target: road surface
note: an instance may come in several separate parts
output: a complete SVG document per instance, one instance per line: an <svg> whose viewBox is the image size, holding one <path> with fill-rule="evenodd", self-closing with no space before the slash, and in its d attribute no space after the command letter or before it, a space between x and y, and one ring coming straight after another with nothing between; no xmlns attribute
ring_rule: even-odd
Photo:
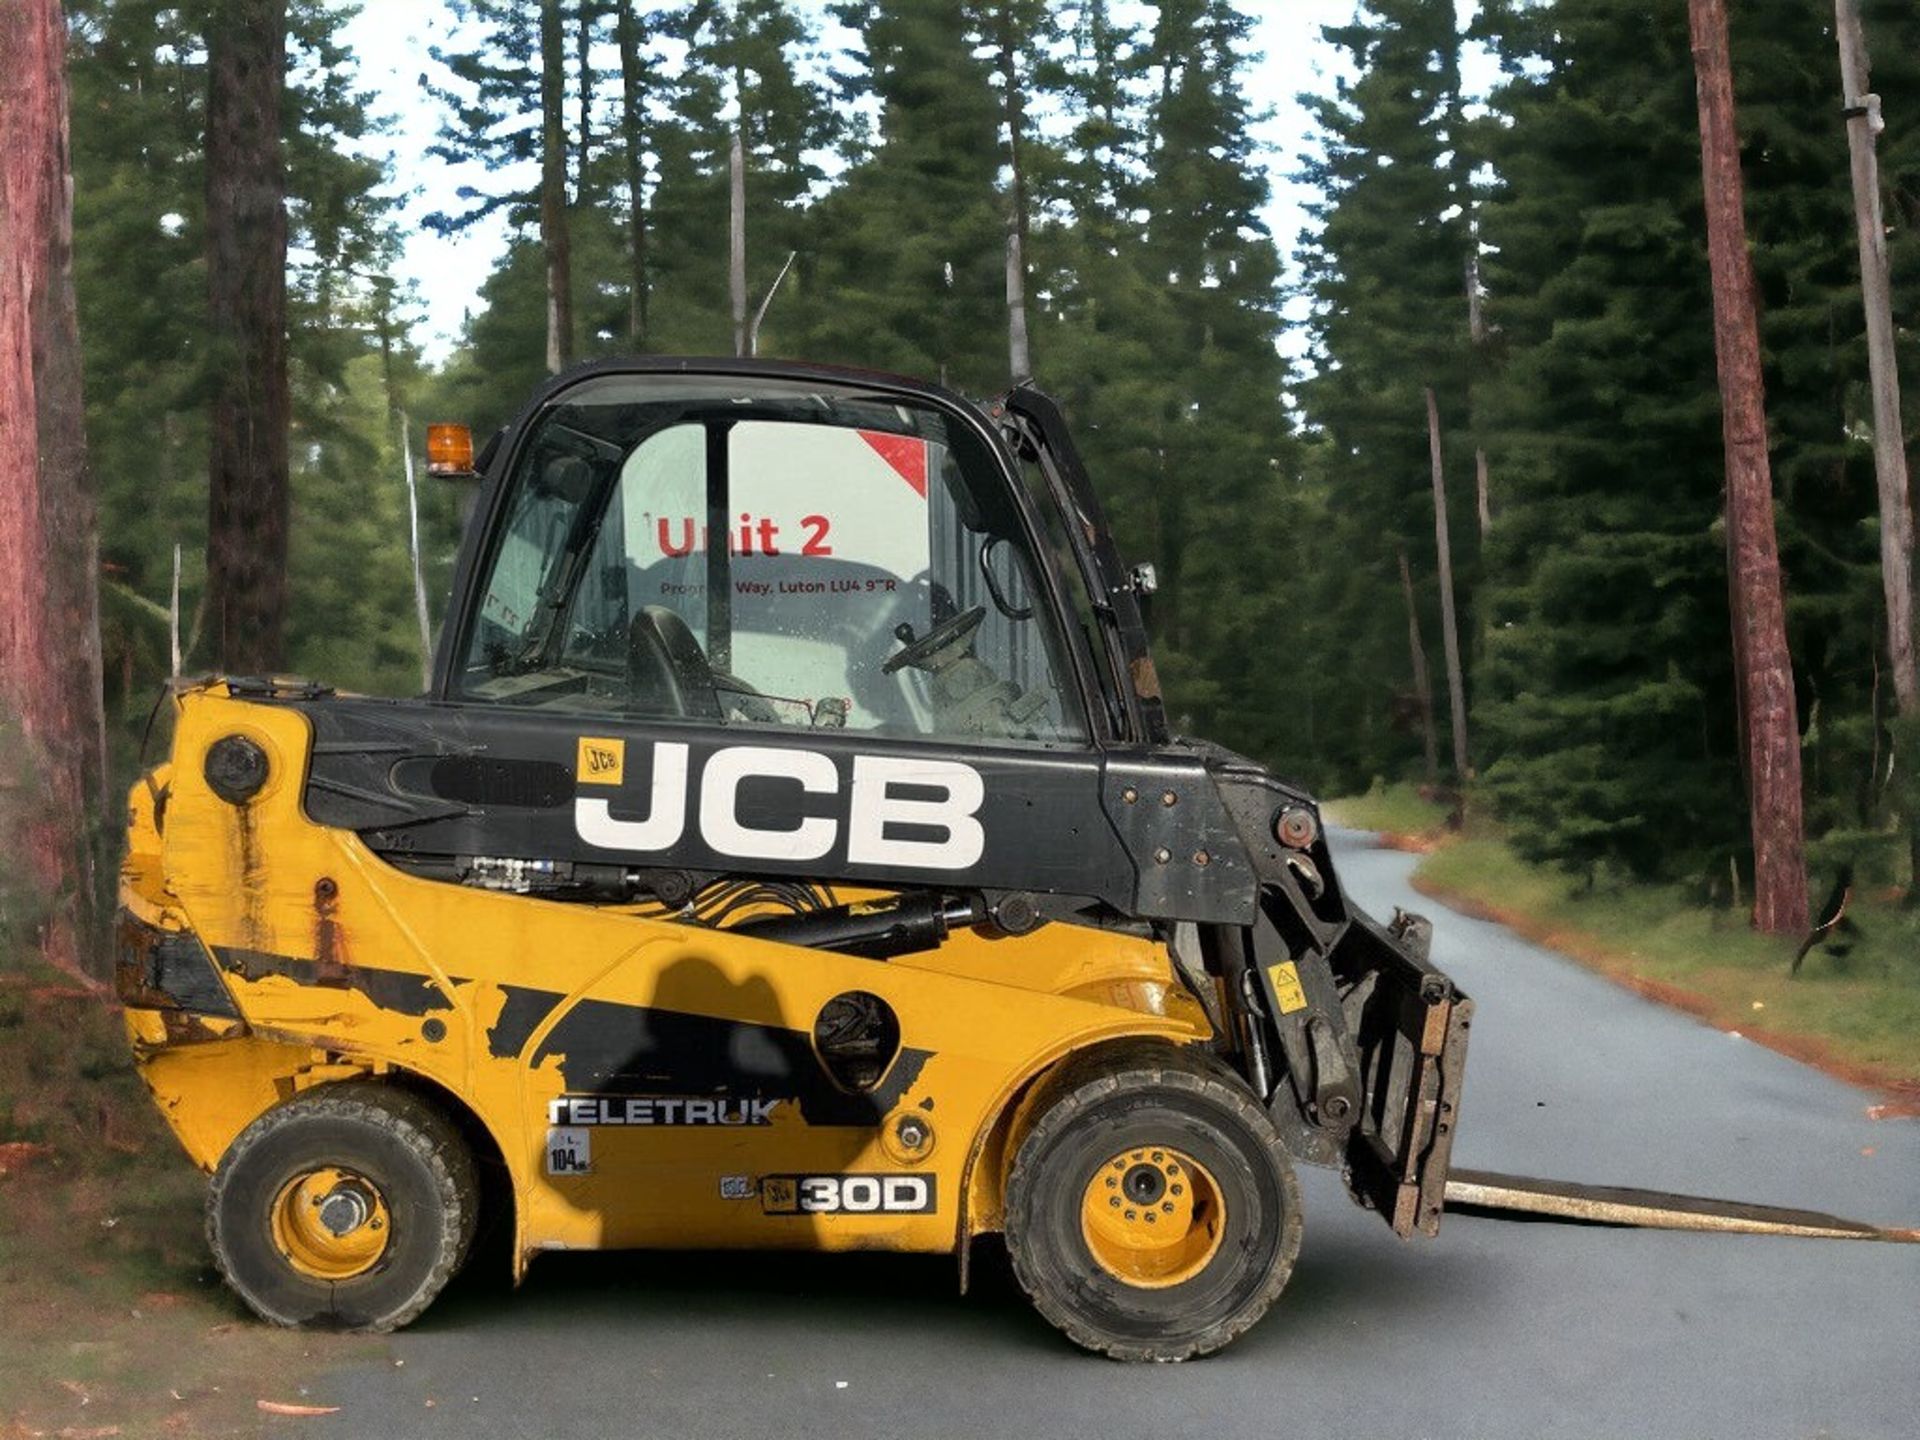
<svg viewBox="0 0 1920 1440"><path fill-rule="evenodd" d="M1176 1367L1129 1367L1081 1355L1027 1308L998 1253L982 1246L970 1296L956 1296L951 1262L911 1257L543 1256L517 1295L496 1282L464 1280L377 1359L315 1381L310 1399L342 1407L322 1424L329 1435L501 1437L1080 1437L1526 1437L1816 1437L1905 1440L1920 1434L1920 1246L1616 1231L1452 1216L1437 1240L1403 1244L1347 1200L1332 1176L1306 1170L1306 1240L1293 1281L1267 1319L1224 1354ZM1872 1095L1630 994L1497 926L1455 915L1410 891L1411 857L1337 836L1343 878L1360 901L1382 915L1398 904L1435 915L1434 957L1479 1003L1456 1163L1471 1167L1806 1206L1885 1224L1920 1224L1920 1120L1870 1120Z"/></svg>

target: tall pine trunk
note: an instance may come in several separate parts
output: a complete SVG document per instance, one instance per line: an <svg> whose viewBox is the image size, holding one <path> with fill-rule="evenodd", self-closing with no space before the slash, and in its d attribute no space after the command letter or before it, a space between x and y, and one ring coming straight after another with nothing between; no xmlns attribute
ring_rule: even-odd
<svg viewBox="0 0 1920 1440"><path fill-rule="evenodd" d="M1869 94L1869 65L1857 0L1835 0L1843 80L1843 111L1847 120L1871 378L1875 464L1881 524L1882 573L1888 619L1888 638L1895 693L1903 717L1920 712L1920 676L1916 675L1912 587L1913 527L1891 298L1891 284L1875 144L1879 99Z"/></svg>
<svg viewBox="0 0 1920 1440"><path fill-rule="evenodd" d="M1396 546L1401 585L1407 610L1412 677L1420 716L1426 781L1430 788L1438 783L1437 741L1430 680L1419 623L1418 608L1405 545Z"/></svg>
<svg viewBox="0 0 1920 1440"><path fill-rule="evenodd" d="M1489 463L1485 446L1480 436L1479 407L1476 401L1473 382L1482 367L1488 333L1485 317L1477 230L1470 221L1469 230L1472 246L1466 265L1466 283L1471 351L1469 371L1469 406L1475 437L1476 508L1480 538L1483 545L1490 535L1492 524Z"/></svg>
<svg viewBox="0 0 1920 1440"><path fill-rule="evenodd" d="M90 839L93 821L105 816L105 757L97 588L98 562L94 491L84 444L81 363L72 280L64 18L58 0L6 0L0 9L0 216L0 526L0 824L11 860L0 882L0 909L34 925L40 958L76 976L104 969L104 933Z"/></svg>
<svg viewBox="0 0 1920 1440"><path fill-rule="evenodd" d="M1012 5L1004 0L998 11L998 64L1004 87L1004 102L1010 175L1009 210L1006 246L1006 300L1008 311L1010 377L1015 386L1031 380L1033 376L1026 297L1026 273L1029 221L1023 150L1025 139L1025 100L1018 69L1019 45Z"/></svg>
<svg viewBox="0 0 1920 1440"><path fill-rule="evenodd" d="M1920 724L1920 675L1916 671L1912 582L1913 522L1891 299L1891 281L1875 141L1881 122L1878 97L1870 93L1870 63L1857 0L1834 0L1842 77L1842 103L1847 122L1872 393L1874 452L1880 522L1881 565L1890 663L1904 746L1914 749ZM1909 900L1920 901L1920 816L1906 815L1910 864Z"/></svg>
<svg viewBox="0 0 1920 1440"><path fill-rule="evenodd" d="M735 356L747 355L746 224L744 144L740 131L736 130L731 140L729 155L729 294Z"/></svg>
<svg viewBox="0 0 1920 1440"><path fill-rule="evenodd" d="M271 673L285 665L290 496L288 441L290 410L287 346L285 170L281 141L287 26L286 0L214 0L207 29L206 179L206 242L211 384L207 593L215 666L230 673Z"/></svg>
<svg viewBox="0 0 1920 1440"><path fill-rule="evenodd" d="M1803 932L1808 919L1797 708L1786 632L1772 493L1755 287L1748 250L1725 0L1688 0L1696 76L1708 240L1714 297L1715 339L1722 401L1737 684L1744 699L1750 818L1755 868L1754 926L1765 933L1790 934Z"/></svg>
<svg viewBox="0 0 1920 1440"><path fill-rule="evenodd" d="M647 217L644 194L644 163L646 74L642 63L640 26L631 0L620 0L617 28L622 83L621 106L622 143L629 196L628 226L629 292L628 340L636 351L645 351L648 343L648 294Z"/></svg>
<svg viewBox="0 0 1920 1440"><path fill-rule="evenodd" d="M595 16L593 6L584 0L577 7L575 38L575 71L578 90L576 178L574 196L576 206L583 209L590 203L590 176L592 137L592 101L594 85L592 58Z"/></svg>
<svg viewBox="0 0 1920 1440"><path fill-rule="evenodd" d="M541 27L542 119L542 175L540 197L540 235L544 255L547 290L547 368L554 374L572 363L575 354L571 288L571 257L566 183L568 163L565 112L567 60L564 21L559 0L542 0Z"/></svg>
<svg viewBox="0 0 1920 1440"><path fill-rule="evenodd" d="M1425 391L1436 536L1437 565L1440 589L1442 636L1449 688L1453 759L1458 784L1465 787L1470 777L1466 697L1456 614L1440 423L1435 392L1429 387Z"/></svg>

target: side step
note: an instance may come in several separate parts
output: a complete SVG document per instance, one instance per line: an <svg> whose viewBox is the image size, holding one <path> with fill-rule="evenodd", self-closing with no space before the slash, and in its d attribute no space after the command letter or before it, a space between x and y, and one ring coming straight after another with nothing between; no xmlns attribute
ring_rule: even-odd
<svg viewBox="0 0 1920 1440"><path fill-rule="evenodd" d="M1592 1224L1677 1230L1762 1234L1920 1244L1920 1229L1890 1229L1816 1212L1621 1187L1597 1186L1455 1169L1446 1181L1445 1200L1448 1212L1486 1215L1495 1218L1535 1216Z"/></svg>

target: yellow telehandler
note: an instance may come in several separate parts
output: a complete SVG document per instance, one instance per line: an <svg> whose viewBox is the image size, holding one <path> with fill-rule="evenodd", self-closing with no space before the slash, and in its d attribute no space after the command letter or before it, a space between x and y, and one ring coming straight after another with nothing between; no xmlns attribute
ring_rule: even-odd
<svg viewBox="0 0 1920 1440"><path fill-rule="evenodd" d="M1244 757L1169 733L1140 614L1151 571L1123 568L1056 406L1028 388L982 406L901 378L782 362L650 360L597 363L551 381L475 461L446 433L429 450L436 469L481 475L426 697L371 700L280 677L226 677L175 687L172 755L132 788L118 979L138 1068L187 1153L210 1174L206 1233L221 1272L255 1312L273 1323L387 1330L416 1318L466 1258L485 1209L510 1230L516 1277L544 1249L735 1247L952 1252L965 1267L972 1237L1002 1231L1017 1278L1043 1315L1080 1345L1118 1358L1176 1360L1216 1350L1255 1323L1284 1286L1302 1237L1295 1163L1333 1167L1398 1236L1435 1233L1445 1206L1472 1006L1428 960L1425 920L1373 921L1342 894L1314 801ZM1526 1204L1525 1183L1472 1176L1472 1204Z"/></svg>

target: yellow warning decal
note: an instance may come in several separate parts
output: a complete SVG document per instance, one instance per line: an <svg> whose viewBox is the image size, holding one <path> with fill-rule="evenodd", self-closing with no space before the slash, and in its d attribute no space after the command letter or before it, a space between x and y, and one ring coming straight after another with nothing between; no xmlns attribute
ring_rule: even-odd
<svg viewBox="0 0 1920 1440"><path fill-rule="evenodd" d="M624 770L624 739L581 737L578 742L576 773L577 784L618 785L622 783Z"/></svg>
<svg viewBox="0 0 1920 1440"><path fill-rule="evenodd" d="M1290 1014L1307 1007L1307 1001L1295 962L1287 961L1270 966L1267 972L1273 986L1281 1015Z"/></svg>

